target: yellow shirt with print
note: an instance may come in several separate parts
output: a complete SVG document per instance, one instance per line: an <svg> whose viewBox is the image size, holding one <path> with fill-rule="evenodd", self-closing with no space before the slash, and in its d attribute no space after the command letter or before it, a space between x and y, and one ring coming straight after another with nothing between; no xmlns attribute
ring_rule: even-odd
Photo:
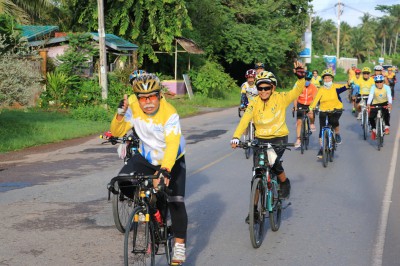
<svg viewBox="0 0 400 266"><path fill-rule="evenodd" d="M160 105L158 111L153 115L149 115L143 112L135 95L129 96L129 107L127 112L122 120L118 121L115 115L112 121L110 129L113 136L121 137L134 127L137 134L141 140L139 150L140 154L153 165L160 165L165 168L171 170L174 165L176 160L184 155L185 151L185 142L181 132L179 117L174 107L163 98L160 99Z"/></svg>
<svg viewBox="0 0 400 266"><path fill-rule="evenodd" d="M318 75L315 79L314 75L311 79L311 83L313 84L318 88L320 88L322 80L323 79L319 76Z"/></svg>
<svg viewBox="0 0 400 266"><path fill-rule="evenodd" d="M278 92L274 91L270 97L266 102L261 99L260 96L256 96L247 108L234 133L233 138L240 138L246 129L252 119L255 127L255 135L257 138L268 139L279 137L287 136L289 132L286 122L286 109L302 92L305 86L305 79L299 79L296 83L293 89L288 92Z"/></svg>
<svg viewBox="0 0 400 266"><path fill-rule="evenodd" d="M336 89L339 88L343 87L345 85L339 84L332 84L331 88L327 88L323 86L319 89L316 96L310 106L311 109L315 108L319 101L320 104L319 109L321 111L331 111L335 109L343 109L343 103L339 100L338 95Z"/></svg>
<svg viewBox="0 0 400 266"><path fill-rule="evenodd" d="M360 78L358 81L357 85L361 86L360 87L360 94L363 95L369 95L369 93L371 89L372 86L375 85L373 78L369 77L366 81L364 78Z"/></svg>

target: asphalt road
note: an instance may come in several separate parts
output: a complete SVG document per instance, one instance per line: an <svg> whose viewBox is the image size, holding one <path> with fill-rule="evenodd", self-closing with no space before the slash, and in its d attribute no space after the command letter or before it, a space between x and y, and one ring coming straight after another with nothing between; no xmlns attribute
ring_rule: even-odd
<svg viewBox="0 0 400 266"><path fill-rule="evenodd" d="M243 222L248 212L251 172L251 160L246 160L243 150L231 150L229 141L238 122L237 109L233 108L182 119L182 128L187 141L187 194L186 201L189 218L187 265L399 265L398 254L400 248L399 201L399 168L400 116L400 102L396 99L392 113L391 134L386 137L383 149L378 152L373 141L362 139L360 125L350 111L349 104L345 103L346 111L340 120L343 143L339 147L334 160L326 169L316 157L318 146L317 136L312 136L310 149L302 155L297 150L287 151L284 156L284 166L292 184L291 206L284 211L282 225L278 232L273 232L267 227L264 242L259 249L253 249L250 242L248 225ZM121 265L123 261L123 236L115 229L112 218L111 203L107 201L106 185L123 164L116 155L116 146L101 144L101 140L93 137L81 143L18 157L0 163L0 265ZM288 109L287 122L291 132L290 139L294 141L294 121ZM164 257L158 257L158 265L165 265Z"/></svg>

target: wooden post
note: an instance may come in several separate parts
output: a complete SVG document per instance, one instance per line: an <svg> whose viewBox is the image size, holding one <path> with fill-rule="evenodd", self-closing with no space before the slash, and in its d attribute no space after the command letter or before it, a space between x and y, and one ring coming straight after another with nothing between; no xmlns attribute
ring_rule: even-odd
<svg viewBox="0 0 400 266"><path fill-rule="evenodd" d="M44 78L45 79L46 79L47 73L47 57L48 49L40 49L39 52L40 57L42 58L41 67L41 71Z"/></svg>

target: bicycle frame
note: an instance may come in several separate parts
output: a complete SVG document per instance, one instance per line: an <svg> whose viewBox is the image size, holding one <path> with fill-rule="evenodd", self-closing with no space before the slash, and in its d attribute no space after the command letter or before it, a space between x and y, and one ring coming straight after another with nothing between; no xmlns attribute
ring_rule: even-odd
<svg viewBox="0 0 400 266"><path fill-rule="evenodd" d="M333 148L333 143L332 139L333 139L335 135L334 130L333 130L331 125L329 124L328 115L326 115L325 125L322 129L321 135L324 136L324 132L327 131L328 131L328 135L329 139L328 146L329 150L332 150ZM322 146L324 146L325 139L322 136Z"/></svg>

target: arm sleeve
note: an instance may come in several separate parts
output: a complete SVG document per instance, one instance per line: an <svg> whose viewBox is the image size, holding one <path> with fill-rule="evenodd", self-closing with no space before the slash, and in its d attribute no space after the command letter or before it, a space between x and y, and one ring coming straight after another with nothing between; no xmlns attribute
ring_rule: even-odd
<svg viewBox="0 0 400 266"><path fill-rule="evenodd" d="M132 124L124 120L126 119L124 118L120 121L119 121L116 119L117 115L115 115L111 123L110 130L113 136L121 137L125 135L133 126Z"/></svg>
<svg viewBox="0 0 400 266"><path fill-rule="evenodd" d="M370 91L367 101L367 105L370 105L372 103L375 90L375 86L373 86Z"/></svg>
<svg viewBox="0 0 400 266"><path fill-rule="evenodd" d="M345 91L347 91L349 87L347 86L343 86L336 89L338 95L344 92Z"/></svg>
<svg viewBox="0 0 400 266"><path fill-rule="evenodd" d="M387 92L388 102L389 104L393 104L392 103L393 98L392 100L391 88L388 86L385 88Z"/></svg>
<svg viewBox="0 0 400 266"><path fill-rule="evenodd" d="M305 87L305 79L303 78L301 79L299 79L295 84L292 90L291 90L287 93L285 98L286 104L286 106L289 106L291 102L292 102L298 98L303 91Z"/></svg>
<svg viewBox="0 0 400 266"><path fill-rule="evenodd" d="M312 109L314 109L320 100L320 99L322 96L322 89L318 90L318 91L314 99L313 100L313 101L309 107Z"/></svg>

